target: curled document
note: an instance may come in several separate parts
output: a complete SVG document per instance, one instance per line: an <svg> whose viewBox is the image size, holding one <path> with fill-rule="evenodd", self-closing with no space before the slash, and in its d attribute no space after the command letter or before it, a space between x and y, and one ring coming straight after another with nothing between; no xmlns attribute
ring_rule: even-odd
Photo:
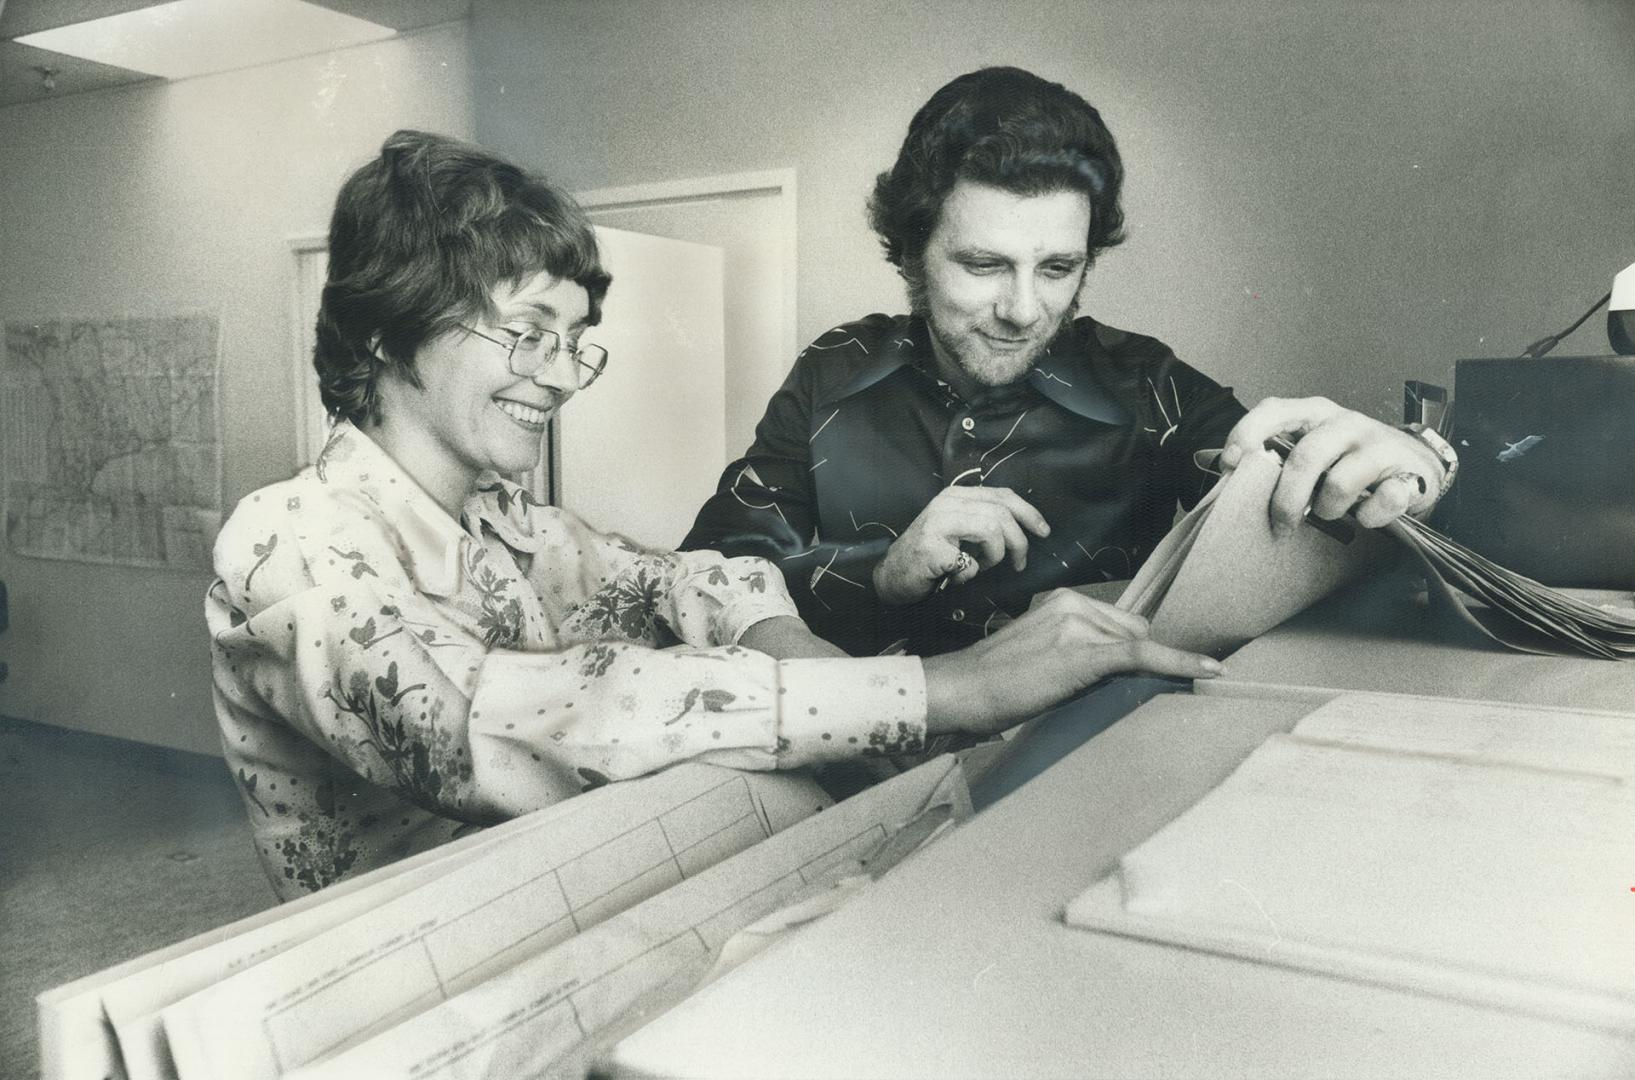
<svg viewBox="0 0 1635 1080"><path fill-rule="evenodd" d="M808 780L690 764L630 784L612 785L594 806L512 834L439 876L310 936L161 1010L163 1025L177 1073L185 1080L274 1078L412 1017L702 871L818 809L827 801Z"/></svg>
<svg viewBox="0 0 1635 1080"><path fill-rule="evenodd" d="M1630 838L1635 835L1635 746L1626 718L1604 713L1349 694L1313 712L1287 736L1272 736L1215 791L1120 860L1116 870L1070 903L1064 919L1073 926L1420 992L1621 1033L1635 1032L1635 919L1630 918Z"/></svg>
<svg viewBox="0 0 1635 1080"><path fill-rule="evenodd" d="M1246 455L1160 542L1118 600L1118 607L1149 618L1153 638L1178 648L1221 656L1282 622L1348 582L1383 564L1391 553L1391 543L1377 532L1358 530L1344 542L1308 523L1281 537L1273 536L1268 507L1282 467L1278 455L1266 450Z"/></svg>
<svg viewBox="0 0 1635 1080"><path fill-rule="evenodd" d="M877 874L948 824L970 815L969 798L960 765L945 755L861 793L440 1004L404 1025L289 1074L291 1080L349 1080L356 1077L448 1080L582 1074L595 1051L685 995L711 972L724 950L749 955L765 940L745 942L741 930L760 938L816 917L857 887L858 877Z"/></svg>

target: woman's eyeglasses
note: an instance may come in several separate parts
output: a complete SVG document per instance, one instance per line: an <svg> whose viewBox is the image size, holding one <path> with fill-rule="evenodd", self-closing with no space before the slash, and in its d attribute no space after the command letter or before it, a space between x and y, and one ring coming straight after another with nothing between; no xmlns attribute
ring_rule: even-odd
<svg viewBox="0 0 1635 1080"><path fill-rule="evenodd" d="M508 368L515 376L533 379L553 363L562 347L562 338L552 330L536 329L521 334L501 328L512 339L507 341L490 335L472 327L461 324L461 329L508 350ZM607 350L598 344L580 345L569 354L574 362L577 388L582 390L591 385L604 371L609 357Z"/></svg>

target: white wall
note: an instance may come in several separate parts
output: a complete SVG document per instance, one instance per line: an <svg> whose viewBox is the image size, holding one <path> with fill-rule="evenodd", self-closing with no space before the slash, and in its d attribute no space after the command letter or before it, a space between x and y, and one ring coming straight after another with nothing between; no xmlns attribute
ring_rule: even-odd
<svg viewBox="0 0 1635 1080"><path fill-rule="evenodd" d="M336 53L178 82L96 92L0 110L0 320L209 309L222 316L225 508L250 491L294 471L296 436L290 345L291 236L324 231L338 183L397 127L420 127L469 138L474 130L465 22ZM209 574L43 561L0 552L0 576L10 588L13 624L0 643L11 676L0 688L0 714L212 753L218 745L210 698L209 657L201 608Z"/></svg>
<svg viewBox="0 0 1635 1080"><path fill-rule="evenodd" d="M1635 203L1635 5L1622 0L1098 0L791 3L780 0L476 0L469 36L465 25L259 69L0 109L0 319L217 307L224 319L225 504L292 469L295 459L286 236L322 230L338 181L400 125L468 135L541 168L573 190L790 166L798 168L800 336L870 311L901 309L901 290L862 219L872 176L890 163L912 111L947 78L985 63L1017 63L1070 84L1103 109L1126 154L1131 241L1094 272L1087 307L1112 322L1155 333L1244 394L1327 392L1385 417L1397 413L1403 376L1448 379L1457 356L1510 353L1573 319L1635 255L1630 209ZM0 644L12 676L0 689L0 713L198 750L215 746L201 605L207 575L45 562L0 553L0 575L12 589L13 625ZM1599 318L1563 345L1562 353L1605 350Z"/></svg>
<svg viewBox="0 0 1635 1080"><path fill-rule="evenodd" d="M1635 5L1623 0L1024 0L757 2L753 0L475 0L472 37L480 139L581 189L789 165L799 172L799 325L806 340L838 321L903 306L900 287L864 223L863 204L875 174L890 164L912 112L947 78L985 64L1014 63L1068 84L1101 108L1125 153L1130 241L1095 269L1086 308L1110 322L1160 335L1192 362L1254 399L1269 393L1327 393L1386 418L1399 416L1403 377L1450 379L1456 357L1511 354L1573 320L1635 256L1630 207L1635 206ZM1563 346L1563 352L1605 352L1604 324L1595 319Z"/></svg>

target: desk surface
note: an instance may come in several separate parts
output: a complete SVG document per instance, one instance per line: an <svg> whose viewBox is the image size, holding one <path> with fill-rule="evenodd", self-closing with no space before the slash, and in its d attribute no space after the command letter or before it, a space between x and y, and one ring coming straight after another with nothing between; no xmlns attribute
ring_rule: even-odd
<svg viewBox="0 0 1635 1080"><path fill-rule="evenodd" d="M1199 694L1320 700L1342 691L1358 690L1635 712L1635 663L1572 657L1546 657L1508 651L1435 619L1423 603L1415 603L1403 578L1390 576L1335 595L1239 649L1225 661L1225 675L1196 686ZM1574 593L1592 601L1612 599L1628 604L1628 594Z"/></svg>
<svg viewBox="0 0 1635 1080"><path fill-rule="evenodd" d="M1635 1074L1635 1043L1591 1031L1404 992L1068 928L1059 921L1065 902L1113 867L1115 860L1218 784L1269 734L1289 729L1308 709L1299 703L1167 695L1151 701L816 925L785 939L618 1045L616 1075L784 1077L1040 1076L1447 1076Z"/></svg>

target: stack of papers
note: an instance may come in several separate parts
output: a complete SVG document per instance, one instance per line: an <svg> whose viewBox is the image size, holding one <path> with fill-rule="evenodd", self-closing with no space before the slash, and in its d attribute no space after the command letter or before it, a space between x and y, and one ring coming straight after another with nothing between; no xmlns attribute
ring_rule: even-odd
<svg viewBox="0 0 1635 1080"><path fill-rule="evenodd" d="M1118 606L1148 618L1154 638L1179 648L1221 656L1282 622L1350 581L1393 564L1403 548L1417 561L1436 607L1495 643L1520 651L1620 659L1635 656L1635 609L1598 608L1495 564L1417 520L1404 517L1382 530L1359 529L1348 517L1336 523L1307 524L1280 538L1271 533L1268 505L1282 468L1280 456L1270 450L1247 457L1162 539L1118 601Z"/></svg>
<svg viewBox="0 0 1635 1080"><path fill-rule="evenodd" d="M1438 607L1490 639L1515 650L1544 654L1580 654L1608 659L1624 659L1635 655L1635 610L1593 606L1498 565L1417 520L1402 517L1387 530L1412 552L1426 576L1432 600Z"/></svg>
<svg viewBox="0 0 1635 1080"><path fill-rule="evenodd" d="M1122 859L1114 872L1076 898L1065 911L1069 925L1391 986L1623 1033L1635 1032L1635 918L1631 917L1630 839L1635 833L1635 739L1628 717L1573 710L1360 694L1339 697L1258 748L1219 788Z"/></svg>
<svg viewBox="0 0 1635 1080"><path fill-rule="evenodd" d="M809 780L689 764L637 781L616 784L40 996L43 1076L53 1078L459 1077L581 1072L591 1052L631 1014L664 1008L689 991L722 955L744 953L728 941L790 903L814 904L855 887L970 810L962 767L943 756L817 814L828 802Z"/></svg>

